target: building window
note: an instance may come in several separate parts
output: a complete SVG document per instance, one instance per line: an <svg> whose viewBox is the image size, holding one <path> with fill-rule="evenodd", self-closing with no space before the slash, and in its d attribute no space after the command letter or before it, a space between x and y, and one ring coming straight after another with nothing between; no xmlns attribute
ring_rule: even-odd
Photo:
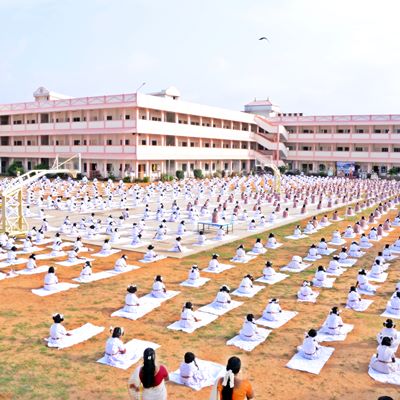
<svg viewBox="0 0 400 400"><path fill-rule="evenodd" d="M182 171L186 172L187 170L187 164L185 163L183 164L182 165Z"/></svg>
<svg viewBox="0 0 400 400"><path fill-rule="evenodd" d="M224 169L227 170L228 170L228 163L225 163L224 165Z"/></svg>
<svg viewBox="0 0 400 400"><path fill-rule="evenodd" d="M80 122L80 117L74 117L73 120L73 122Z"/></svg>
<svg viewBox="0 0 400 400"><path fill-rule="evenodd" d="M195 143L194 142L190 142L190 147L195 147Z"/></svg>
<svg viewBox="0 0 400 400"><path fill-rule="evenodd" d="M209 164L207 163L205 163L204 166L205 171L209 171Z"/></svg>
<svg viewBox="0 0 400 400"><path fill-rule="evenodd" d="M355 151L358 152L363 152L364 151L363 147L355 147Z"/></svg>
<svg viewBox="0 0 400 400"><path fill-rule="evenodd" d="M31 140L27 140L27 146L31 146L32 144ZM29 169L30 169L30 168L29 167Z"/></svg>
<svg viewBox="0 0 400 400"><path fill-rule="evenodd" d="M324 172L326 168L324 164L319 164L319 170L320 172Z"/></svg>
<svg viewBox="0 0 400 400"><path fill-rule="evenodd" d="M74 140L73 143L74 146L79 146L80 144L80 140Z"/></svg>
<svg viewBox="0 0 400 400"><path fill-rule="evenodd" d="M182 147L187 147L187 142L182 142Z"/></svg>
<svg viewBox="0 0 400 400"><path fill-rule="evenodd" d="M383 147L382 149L381 147L381 152L388 152L388 148L387 147Z"/></svg>
<svg viewBox="0 0 400 400"><path fill-rule="evenodd" d="M400 152L400 148L398 147L394 147L393 150L395 152Z"/></svg>
<svg viewBox="0 0 400 400"><path fill-rule="evenodd" d="M125 145L130 145L130 140L129 139L125 139Z"/></svg>
<svg viewBox="0 0 400 400"><path fill-rule="evenodd" d="M151 143L152 146L157 146L157 140L152 140Z"/></svg>
<svg viewBox="0 0 400 400"><path fill-rule="evenodd" d="M190 164L190 169L193 170L194 170L194 168L195 164L193 163Z"/></svg>
<svg viewBox="0 0 400 400"><path fill-rule="evenodd" d="M130 120L130 115L128 114L126 115L125 116L125 120Z"/></svg>
<svg viewBox="0 0 400 400"><path fill-rule="evenodd" d="M356 133L364 133L364 129L356 129Z"/></svg>
<svg viewBox="0 0 400 400"><path fill-rule="evenodd" d="M204 147L209 148L210 147L210 143L206 143L205 142Z"/></svg>
<svg viewBox="0 0 400 400"><path fill-rule="evenodd" d="M141 144L144 145L146 145L146 141L144 138L142 141L141 139Z"/></svg>
<svg viewBox="0 0 400 400"><path fill-rule="evenodd" d="M108 115L106 118L107 121L110 121L114 118L110 115Z"/></svg>
<svg viewBox="0 0 400 400"><path fill-rule="evenodd" d="M14 146L22 146L22 141L21 140L18 140L14 141Z"/></svg>
<svg viewBox="0 0 400 400"><path fill-rule="evenodd" d="M311 151L312 149L312 147L310 146L302 146L302 150L305 151Z"/></svg>
<svg viewBox="0 0 400 400"><path fill-rule="evenodd" d="M157 172L159 170L158 165L159 164L152 164L151 167L152 172Z"/></svg>
<svg viewBox="0 0 400 400"><path fill-rule="evenodd" d="M107 139L106 144L108 145L112 145L112 139Z"/></svg>

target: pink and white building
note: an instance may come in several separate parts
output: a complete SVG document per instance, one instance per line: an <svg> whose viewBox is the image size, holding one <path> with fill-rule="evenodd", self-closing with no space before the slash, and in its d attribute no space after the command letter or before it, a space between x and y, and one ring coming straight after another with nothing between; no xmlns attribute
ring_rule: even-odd
<svg viewBox="0 0 400 400"><path fill-rule="evenodd" d="M354 161L356 170L384 173L393 166L400 166L400 115L373 115L305 116L301 114L284 114L268 100L250 102L245 105L245 112L236 111L183 101L177 89L172 87L160 92L149 94L136 93L102 96L74 98L56 94L41 87L34 94L34 101L0 105L0 148L1 172L5 173L11 162L18 162L27 170L34 168L37 164L51 164L56 156L66 158L77 153L81 153L83 173L91 177L113 175L117 177L129 176L140 178L146 176L154 179L165 173L173 174L179 168L190 176L194 169L201 169L205 175L218 171L234 172L249 171L258 165L287 164L292 169L308 172L321 172L336 171L337 162Z"/></svg>

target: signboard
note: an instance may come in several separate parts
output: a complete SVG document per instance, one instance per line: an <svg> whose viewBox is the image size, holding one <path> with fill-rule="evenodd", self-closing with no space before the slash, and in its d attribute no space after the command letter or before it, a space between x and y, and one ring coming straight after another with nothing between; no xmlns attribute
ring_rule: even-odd
<svg viewBox="0 0 400 400"><path fill-rule="evenodd" d="M339 161L336 163L337 175L352 175L355 171L355 163L353 162L345 162Z"/></svg>

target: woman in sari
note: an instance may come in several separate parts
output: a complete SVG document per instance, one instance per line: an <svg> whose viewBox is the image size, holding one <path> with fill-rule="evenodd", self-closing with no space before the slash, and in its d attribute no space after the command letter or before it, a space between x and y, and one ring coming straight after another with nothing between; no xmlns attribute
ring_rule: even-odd
<svg viewBox="0 0 400 400"><path fill-rule="evenodd" d="M143 365L138 366L130 378L128 383L129 387L129 394L133 400L167 400L167 392L165 382L169 380L168 372L165 366L156 364L155 359L155 352L152 348L148 348L144 351L143 358Z"/></svg>

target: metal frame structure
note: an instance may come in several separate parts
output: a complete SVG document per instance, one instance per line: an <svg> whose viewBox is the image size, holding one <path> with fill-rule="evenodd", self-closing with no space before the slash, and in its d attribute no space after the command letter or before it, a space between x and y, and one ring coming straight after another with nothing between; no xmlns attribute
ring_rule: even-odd
<svg viewBox="0 0 400 400"><path fill-rule="evenodd" d="M2 233L7 232L13 235L17 235L26 233L28 229L28 225L23 212L23 189L25 188L35 181L48 174L54 174L63 173L68 174L75 178L81 170L81 155L77 154L64 161L60 162L57 155L51 168L42 170L33 170L16 177L12 179L10 183L5 188L1 194L2 218L0 230ZM78 163L78 168L69 168L70 164L77 159Z"/></svg>

